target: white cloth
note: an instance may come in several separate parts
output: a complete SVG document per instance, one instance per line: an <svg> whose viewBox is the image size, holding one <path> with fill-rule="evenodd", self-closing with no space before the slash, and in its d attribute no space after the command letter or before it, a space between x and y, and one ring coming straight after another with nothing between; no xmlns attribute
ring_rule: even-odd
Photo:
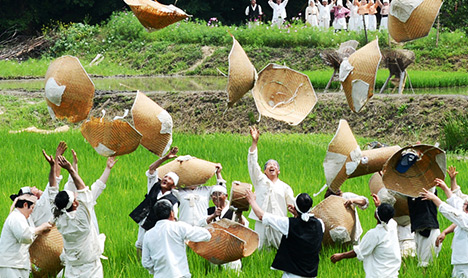
<svg viewBox="0 0 468 278"><path fill-rule="evenodd" d="M194 189L185 189L173 190L173 193L179 201L180 203L178 220L189 224L194 226L199 224L200 219L207 217L207 211L209 204L211 194L212 186L200 186ZM226 187L226 183L225 180L220 179L216 181L218 185Z"/></svg>
<svg viewBox="0 0 468 278"><path fill-rule="evenodd" d="M77 200L79 204L76 210L69 212L65 212L59 216L56 222L57 228L62 235L64 240L64 249L60 259L65 263L65 275L75 273L80 276L70 276L73 277L103 277L102 266L100 260L100 256L102 255L104 246L103 242L99 237L91 216L94 209L95 200L93 194L87 185L83 190L77 190ZM55 198L58 192L58 187L49 187L50 198Z"/></svg>
<svg viewBox="0 0 468 278"><path fill-rule="evenodd" d="M440 234L440 229L432 229L430 233L429 237L425 237L416 232L415 233L416 253L418 257L418 266L423 267L427 267L433 259L433 252L437 258L442 246L442 243L437 248L435 244L437 238Z"/></svg>
<svg viewBox="0 0 468 278"><path fill-rule="evenodd" d="M219 220L224 218L225 214L229 211L230 206L228 201L226 201L226 204L221 213L220 217L216 217L214 221L213 222L219 221ZM201 218L198 223L198 226L203 227L209 224L207 222L206 220L207 218L209 215L207 215L207 217ZM249 222L242 214L242 218L244 222L244 226L248 227L249 226ZM234 212L231 219L229 219L235 221L235 212Z"/></svg>
<svg viewBox="0 0 468 278"><path fill-rule="evenodd" d="M390 277L388 278L398 277L398 273L401 265L401 258L397 234L397 224L392 218L387 225L387 229L381 224L379 224L374 228L368 231L363 237L359 245L355 245L353 248L359 260L363 261L364 270L366 274L366 278L373 278Z"/></svg>
<svg viewBox="0 0 468 278"><path fill-rule="evenodd" d="M453 194L451 198L447 199L447 203L442 203L439 207L439 212L445 217L452 222L457 225L454 231L454 234L452 242L452 253L451 262L453 265L462 264L468 265L468 214L463 211L464 200L459 197Z"/></svg>
<svg viewBox="0 0 468 278"><path fill-rule="evenodd" d="M0 277L6 277L25 278L29 278L30 276L30 271L28 270L23 269L11 268L0 267Z"/></svg>
<svg viewBox="0 0 468 278"><path fill-rule="evenodd" d="M453 266L452 277L461 278L467 278L468 276L468 264L457 264Z"/></svg>
<svg viewBox="0 0 468 278"><path fill-rule="evenodd" d="M368 21L366 21L366 26L367 30L371 31L375 31L377 28L377 23L376 16L374 15L367 15L368 17Z"/></svg>
<svg viewBox="0 0 468 278"><path fill-rule="evenodd" d="M359 23L360 17L357 11L358 11L358 6L354 5L350 2L348 0L347 5L347 7L350 11L349 17L348 28L349 31L355 31L359 30Z"/></svg>
<svg viewBox="0 0 468 278"><path fill-rule="evenodd" d="M191 277L187 260L186 249L184 241L189 240L194 242L207 241L211 240L211 235L208 230L200 227L195 227L183 222L176 222L165 219L157 222L155 226L146 233L143 244L142 257L142 265L152 274L156 277L166 278L171 277Z"/></svg>
<svg viewBox="0 0 468 278"><path fill-rule="evenodd" d="M274 183L265 175L258 164L258 154L257 149L253 152L248 151L248 166L250 178L255 189L257 203L263 211L280 216L287 216L288 211L286 206L294 204L294 194L290 186L279 179ZM256 220L255 230L259 235L259 248L271 246L277 249L281 240L281 234L273 230L269 227L265 227L252 210L249 215L249 218Z"/></svg>
<svg viewBox="0 0 468 278"><path fill-rule="evenodd" d="M380 31L385 30L389 29L388 28L388 16L386 17L381 17L381 20L379 29Z"/></svg>
<svg viewBox="0 0 468 278"><path fill-rule="evenodd" d="M306 23L310 24L312 28L313 27L318 27L318 8L315 6L308 6L305 11L305 17Z"/></svg>
<svg viewBox="0 0 468 278"><path fill-rule="evenodd" d="M145 223L146 219L146 216L144 219L140 221L139 226L137 240L135 243L135 247L141 249L143 244L144 234L145 236L146 230L141 226ZM145 174L147 177L147 193L148 195L150 191L158 179L157 170L152 174L149 173L148 169ZM171 194L172 191L165 191L167 192L163 193L160 191L157 196L157 200L159 200L163 197L167 195ZM174 216L178 216L178 203L177 203L173 205Z"/></svg>
<svg viewBox="0 0 468 278"><path fill-rule="evenodd" d="M344 17L342 18L338 18L340 19L335 18L333 22L333 28L339 30L343 29L347 29L346 19Z"/></svg>
<svg viewBox="0 0 468 278"><path fill-rule="evenodd" d="M405 225L407 226L398 225L397 228L399 242L401 255L402 257L406 257L410 256L413 257L416 255L415 250L416 252L416 247L414 239L414 233L411 232L411 224Z"/></svg>
<svg viewBox="0 0 468 278"><path fill-rule="evenodd" d="M272 25L275 25L280 26L286 18L287 17L286 10L286 6L288 2L288 0L285 0L280 4L279 5L275 3L271 0L269 0L269 2L268 3L273 10L272 23Z"/></svg>
<svg viewBox="0 0 468 278"><path fill-rule="evenodd" d="M29 219L27 220L33 221L35 227L36 226L37 227L46 222L51 221L53 220L53 216L52 212L53 202L51 204L51 201L49 197L49 191L48 189L50 186L48 182L43 193L36 203L33 211ZM63 177L61 174L59 177L56 177L56 182L58 185L62 181Z"/></svg>
<svg viewBox="0 0 468 278"><path fill-rule="evenodd" d="M458 188L452 191L452 193L464 200L468 200L468 195L464 194L461 190L459 186Z"/></svg>
<svg viewBox="0 0 468 278"><path fill-rule="evenodd" d="M369 202L368 198L356 194L351 192L344 192L341 197L347 200L359 198L360 199L364 199L366 203L366 204L362 206L354 204L353 205L354 208L358 207L362 210L364 210L368 208ZM353 241L356 243L360 241L360 236L362 235L363 231L359 218L356 208L355 211L355 217L354 236Z"/></svg>
<svg viewBox="0 0 468 278"><path fill-rule="evenodd" d="M35 228L28 223L27 219L16 207L8 216L5 221L2 230L0 238L0 268L6 268L2 270L5 274L15 270L11 270L14 269L29 273L30 267L30 261L29 248L35 238ZM13 277L11 276L0 276L1 277Z"/></svg>
<svg viewBox="0 0 468 278"><path fill-rule="evenodd" d="M317 2L319 13L319 27L323 28L324 29L328 29L330 25L330 18L331 18L330 14L332 6L331 4L324 6L319 2Z"/></svg>

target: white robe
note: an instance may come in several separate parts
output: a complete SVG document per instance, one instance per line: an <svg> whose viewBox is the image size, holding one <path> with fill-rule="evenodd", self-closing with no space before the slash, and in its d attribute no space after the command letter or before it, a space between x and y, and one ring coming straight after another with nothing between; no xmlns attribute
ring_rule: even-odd
<svg viewBox="0 0 468 278"><path fill-rule="evenodd" d="M271 0L269 0L269 2L268 3L273 10L272 23L272 25L277 25L278 27L283 23L287 16L286 11L286 6L288 2L288 0L285 0L280 4L279 5L275 3Z"/></svg>
<svg viewBox="0 0 468 278"><path fill-rule="evenodd" d="M328 29L330 26L330 21L331 17L330 14L332 6L331 4L324 6L319 2L316 4L318 5L319 13L319 27L323 28L324 29Z"/></svg>
<svg viewBox="0 0 468 278"><path fill-rule="evenodd" d="M307 23L312 27L318 27L318 8L315 6L308 6L305 11L305 15L306 23Z"/></svg>

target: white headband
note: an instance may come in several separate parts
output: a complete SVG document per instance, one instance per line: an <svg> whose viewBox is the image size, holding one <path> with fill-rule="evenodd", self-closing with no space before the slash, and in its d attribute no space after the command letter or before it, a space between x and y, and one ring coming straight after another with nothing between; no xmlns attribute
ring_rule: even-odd
<svg viewBox="0 0 468 278"><path fill-rule="evenodd" d="M294 205L297 212L301 213L301 219L306 222L309 220L310 216L310 214L308 213L310 210L305 213L300 210L297 204L297 197L301 194L297 195L294 201Z"/></svg>
<svg viewBox="0 0 468 278"><path fill-rule="evenodd" d="M172 178L173 182L174 182L174 186L177 186L179 180L179 176L174 172L170 171L172 172L168 172L165 176L169 176L168 177Z"/></svg>
<svg viewBox="0 0 468 278"><path fill-rule="evenodd" d="M227 195L227 189L225 187L218 185L216 185L212 187L211 194L213 194L215 192L220 192L226 195Z"/></svg>
<svg viewBox="0 0 468 278"><path fill-rule="evenodd" d="M74 201L75 197L75 195L73 191L68 190L64 190L67 194L69 199L67 204L64 209L66 210L70 209Z"/></svg>
<svg viewBox="0 0 468 278"><path fill-rule="evenodd" d="M22 187L21 190L23 194L32 194L31 189L30 187L26 186L27 187Z"/></svg>

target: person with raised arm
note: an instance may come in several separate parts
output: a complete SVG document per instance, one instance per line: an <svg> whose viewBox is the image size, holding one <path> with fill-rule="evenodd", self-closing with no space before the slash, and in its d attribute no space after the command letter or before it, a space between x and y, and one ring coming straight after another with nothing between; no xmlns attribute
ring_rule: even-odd
<svg viewBox="0 0 468 278"><path fill-rule="evenodd" d="M100 258L103 252L103 245L99 238L91 216L95 203L92 192L85 184L72 165L66 158L60 155L56 158L59 166L67 170L72 177L75 186L77 190L75 192L68 190L59 191L55 176L55 160L43 150L44 156L51 166L51 173L49 176L49 184L50 182L49 195L50 201L54 203L53 213L54 217L54 221L58 230L63 235L64 248L61 257L61 259L65 267L64 273L65 277L89 277L98 278L103 277L103 270Z"/></svg>
<svg viewBox="0 0 468 278"><path fill-rule="evenodd" d="M350 10L344 7L343 6L342 0L338 0L335 6L331 9L334 14L333 28L336 30L334 31L347 30L346 17L349 16Z"/></svg>
<svg viewBox="0 0 468 278"><path fill-rule="evenodd" d="M377 0L377 3L381 10L380 9L381 19L379 29L379 31L386 30L388 29L388 17L390 9L389 0L383 0L383 5L382 2L379 0Z"/></svg>
<svg viewBox="0 0 468 278"><path fill-rule="evenodd" d="M358 31L360 27L359 21L360 23L360 17L358 13L358 4L357 0L353 0L353 2L352 2L349 0L347 0L346 5L349 10L350 10L348 26L348 30L351 31Z"/></svg>
<svg viewBox="0 0 468 278"><path fill-rule="evenodd" d="M352 250L342 253L337 253L331 256L331 260L334 264L343 259L357 258L362 261L365 273L367 278L374 277L382 277L397 278L401 264L401 257L397 233L397 223L392 219L394 215L394 209L391 204L381 203L379 198L376 194L372 194L373 200L376 207L374 216L377 221L377 226L366 233L358 245L354 245Z"/></svg>
<svg viewBox="0 0 468 278"><path fill-rule="evenodd" d="M299 194L295 199L293 205L289 205L288 210L295 216L289 218L285 216L279 216L264 211L256 201L255 193L247 189L246 196L252 209L252 211L263 224L274 229L279 232L282 236L280 245L271 268L284 271L282 278L293 277L316 277L318 272L319 260L319 254L325 228L323 221L315 217L310 212L313 202L310 196L306 193Z"/></svg>
<svg viewBox="0 0 468 278"><path fill-rule="evenodd" d="M454 224L450 226L444 232L445 234L454 231L454 236L452 242L452 251L451 262L453 266L452 277L468 277L468 201L461 198L452 192L452 191L445 183L442 179L436 178L434 181L437 187L440 187L447 197L446 202L444 202L435 194L425 189L419 195L425 200L432 201L442 215ZM444 240L438 237L438 238L438 244Z"/></svg>
<svg viewBox="0 0 468 278"><path fill-rule="evenodd" d="M262 210L274 215L286 217L288 212L288 205L294 205L294 195L293 191L289 185L279 179L280 169L279 163L273 159L269 159L265 164L262 171L258 163L258 152L257 147L260 133L256 127L250 127L250 134L252 139L252 143L249 149L247 161L250 178L255 189L257 198L257 202ZM282 234L276 230L269 226L265 226L261 219L260 220L252 210L248 217L255 220L255 230L259 236L259 249L270 247L277 249L280 245Z"/></svg>
<svg viewBox="0 0 468 278"><path fill-rule="evenodd" d="M275 3L273 0L269 0L268 3L273 10L272 21L272 26L277 26L279 29L283 23L286 19L287 15L286 10L286 5L288 4L288 0L275 0Z"/></svg>
<svg viewBox="0 0 468 278"><path fill-rule="evenodd" d="M318 6L319 14L319 27L326 30L329 29L331 16L330 15L332 7L334 4L336 0L334 0L329 5L328 0L322 0L321 4L320 1L321 0L317 0L316 5Z"/></svg>
<svg viewBox="0 0 468 278"><path fill-rule="evenodd" d="M137 249L137 254L141 255L144 236L147 231L154 227L157 221L159 220L152 209L158 200L162 199L166 199L171 202L175 215L177 215L179 202L172 191L177 185L179 177L173 172L167 173L162 179L158 178L157 169L166 161L177 157L178 147L173 147L168 153L151 164L146 172L147 180L147 193L144 200L128 215L137 223L139 224L138 236L135 245Z"/></svg>

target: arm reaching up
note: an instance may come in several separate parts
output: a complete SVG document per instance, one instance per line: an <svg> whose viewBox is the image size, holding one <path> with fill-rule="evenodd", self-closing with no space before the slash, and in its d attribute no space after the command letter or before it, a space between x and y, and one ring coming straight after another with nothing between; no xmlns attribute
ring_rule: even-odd
<svg viewBox="0 0 468 278"><path fill-rule="evenodd" d="M119 159L115 159L115 157L108 157L106 164L106 167L103 172L100 178L99 179L102 183L106 184L111 171L115 164L118 160Z"/></svg>
<svg viewBox="0 0 468 278"><path fill-rule="evenodd" d="M150 175L153 175L157 168L159 168L162 163L169 159L175 158L177 157L178 147L173 147L167 154L154 162L150 165L148 170Z"/></svg>
<svg viewBox="0 0 468 278"><path fill-rule="evenodd" d="M50 154L50 156L44 151L46 150L42 150L42 152L44 156L48 162L51 168L50 167L49 180L49 186L52 187L58 187L56 179L56 173L55 175L56 167L56 163L54 159Z"/></svg>
<svg viewBox="0 0 468 278"><path fill-rule="evenodd" d="M65 142L63 141L61 141L57 147L56 149L55 160L55 173L56 177L59 177L61 172L61 168L58 164L57 161L57 157L61 155L63 155L67 148L67 146Z"/></svg>
<svg viewBox="0 0 468 278"><path fill-rule="evenodd" d="M250 152L254 152L257 148L257 144L260 136L260 133L256 127L248 127L250 128L250 132L252 139L252 143L250 148Z"/></svg>
<svg viewBox="0 0 468 278"><path fill-rule="evenodd" d="M81 190L85 188L86 186L82 179L81 178L78 174L76 170L72 167L71 163L64 157L62 156L58 156L58 162L60 166L68 171L72 177L73 180L77 190Z"/></svg>

